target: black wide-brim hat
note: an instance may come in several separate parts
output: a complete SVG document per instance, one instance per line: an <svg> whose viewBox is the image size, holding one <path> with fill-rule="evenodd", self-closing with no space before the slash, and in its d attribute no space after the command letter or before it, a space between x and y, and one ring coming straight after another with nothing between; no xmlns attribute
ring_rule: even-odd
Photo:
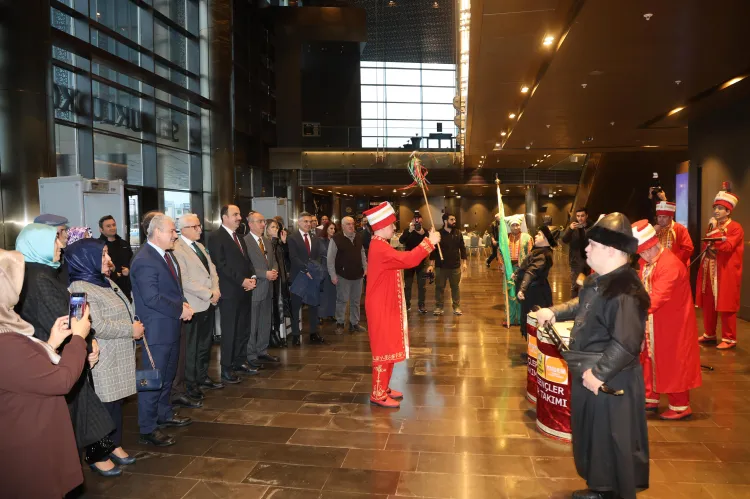
<svg viewBox="0 0 750 499"><path fill-rule="evenodd" d="M629 220L624 214L617 212L613 212L603 217L592 226L586 234L588 239L595 241L606 246L612 247L628 254L633 254L637 253L638 245L638 241L633 235L631 224Z"/></svg>
<svg viewBox="0 0 750 499"><path fill-rule="evenodd" d="M550 247L557 247L557 240L560 234L560 227L554 227L550 228L550 227L546 225L541 225L538 230L542 232L549 243Z"/></svg>

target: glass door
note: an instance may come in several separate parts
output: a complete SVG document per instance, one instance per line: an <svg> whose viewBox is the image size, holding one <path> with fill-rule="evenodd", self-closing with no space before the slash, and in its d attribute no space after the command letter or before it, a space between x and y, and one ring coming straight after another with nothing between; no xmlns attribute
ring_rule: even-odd
<svg viewBox="0 0 750 499"><path fill-rule="evenodd" d="M141 195L139 189L133 188L126 188L126 192L128 207L126 214L127 219L126 224L128 228L128 241L133 249L134 250L140 247L142 238L145 238L145 234L141 234L140 219L141 221Z"/></svg>

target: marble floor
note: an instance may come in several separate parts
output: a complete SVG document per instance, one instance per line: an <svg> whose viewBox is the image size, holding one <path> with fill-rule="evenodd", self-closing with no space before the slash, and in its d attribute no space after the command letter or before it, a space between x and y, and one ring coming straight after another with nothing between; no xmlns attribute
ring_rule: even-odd
<svg viewBox="0 0 750 499"><path fill-rule="evenodd" d="M329 344L273 351L283 359L280 365L225 389L208 393L203 409L180 411L196 420L191 426L174 431L179 443L163 450L138 444L135 400L126 403L125 448L139 458L120 478L104 479L86 472L86 497L146 498L184 498L365 499L407 497L460 498L471 499L565 497L585 484L577 477L569 445L548 439L535 429L535 412L524 397L526 368L518 356L525 348L517 328L506 330L500 325L504 312L498 268L486 269L483 257L471 256L470 267L461 284L463 317L422 315L410 312L412 359L395 367L393 385L406 396L399 410L382 409L368 404L371 369L367 334L336 336L330 323L322 330ZM638 496L644 498L750 498L750 363L745 341L749 325L740 320L740 348L730 352L702 349L702 362L716 368L704 374L703 386L692 393L694 416L688 421L671 422L649 419L651 450L651 488ZM556 301L568 298L569 279L563 255L557 255L551 281ZM434 290L428 287L428 309L433 304ZM218 374L214 357L211 375Z"/></svg>

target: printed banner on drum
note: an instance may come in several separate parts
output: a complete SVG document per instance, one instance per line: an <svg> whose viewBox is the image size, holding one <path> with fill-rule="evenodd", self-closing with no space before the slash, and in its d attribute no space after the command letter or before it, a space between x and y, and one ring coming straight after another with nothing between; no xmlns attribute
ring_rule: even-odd
<svg viewBox="0 0 750 499"><path fill-rule="evenodd" d="M559 384L568 384L568 369L563 359L539 353L537 357L537 372L538 376L548 381Z"/></svg>

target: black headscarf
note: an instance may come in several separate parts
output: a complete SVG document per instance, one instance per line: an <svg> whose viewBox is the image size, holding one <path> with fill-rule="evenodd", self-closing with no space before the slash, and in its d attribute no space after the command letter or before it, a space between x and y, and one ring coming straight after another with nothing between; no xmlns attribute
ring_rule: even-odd
<svg viewBox="0 0 750 499"><path fill-rule="evenodd" d="M70 283L77 281L85 281L101 287L110 287L110 284L101 270L102 264L102 255L105 247L105 243L98 239L86 238L76 242L66 247L66 262L68 266Z"/></svg>

